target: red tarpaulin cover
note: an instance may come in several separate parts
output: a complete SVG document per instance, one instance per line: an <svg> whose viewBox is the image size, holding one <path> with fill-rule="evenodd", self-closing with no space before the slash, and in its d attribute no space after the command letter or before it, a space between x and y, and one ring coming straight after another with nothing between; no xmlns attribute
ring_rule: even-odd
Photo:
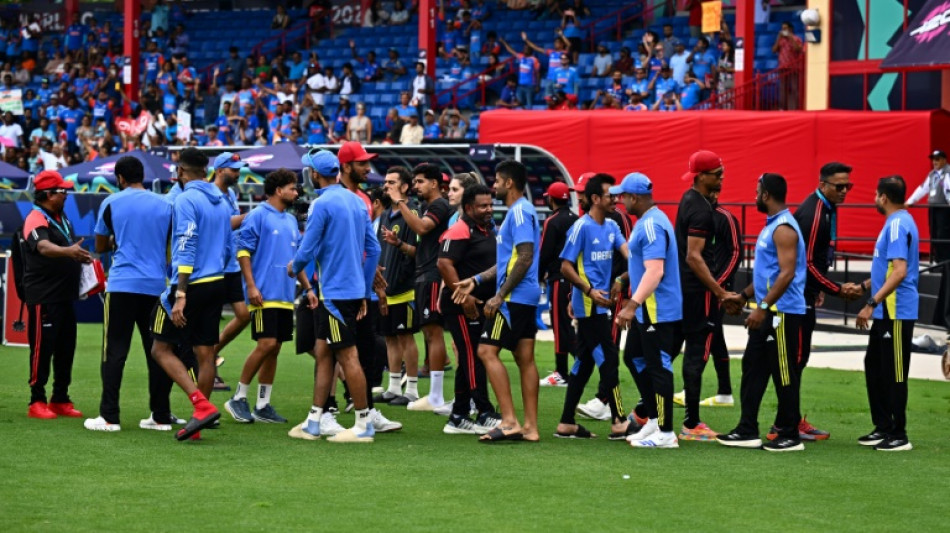
<svg viewBox="0 0 950 533"><path fill-rule="evenodd" d="M638 113L618 111L519 111L497 110L481 114L479 131L480 143L516 143L537 145L553 153L575 178L585 171L608 172L619 179L631 171L642 171L654 181L657 202L677 202L689 184L679 179L687 170L689 154L700 149L713 150L722 157L726 171L720 202L754 203L756 178L765 172L778 172L789 181L788 203L798 203L816 188L820 167L830 161L841 161L855 167L851 179L856 183L839 215L838 250L869 252L884 220L872 207L847 207L852 204L872 204L877 178L900 173L908 182L908 195L923 181L931 166L928 154L935 148L950 149L950 139L938 133L950 131L950 114L942 111L912 112L850 112L844 111L796 112L712 111L665 113ZM764 217L752 207L746 209L745 233L755 235L761 228ZM926 208L912 209L923 239L928 237ZM663 209L674 216L675 206ZM740 218L742 209L731 207Z"/></svg>

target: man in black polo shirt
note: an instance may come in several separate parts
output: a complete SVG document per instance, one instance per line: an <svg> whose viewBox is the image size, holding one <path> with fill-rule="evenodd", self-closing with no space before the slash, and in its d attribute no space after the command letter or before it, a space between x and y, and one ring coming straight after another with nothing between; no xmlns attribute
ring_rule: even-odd
<svg viewBox="0 0 950 533"><path fill-rule="evenodd" d="M689 171L682 179L692 181L692 187L683 194L676 216L675 227L680 264L681 282L683 289L683 318L681 335L685 341L683 368L686 412L682 429L679 436L680 440L714 441L716 433L700 420L699 410L702 376L707 360L721 300L729 294L717 281L712 272L714 266L713 241L714 237L713 210L709 195L721 191L724 168L721 158L713 152L703 150L693 153L689 160Z"/></svg>
<svg viewBox="0 0 950 533"><path fill-rule="evenodd" d="M418 398L417 377L409 376L406 396L411 398L414 393L417 397L407 405L408 410L431 411L447 416L451 411L451 406L445 404L443 393L443 384L446 350L439 306L439 288L441 280L437 267L439 248L439 239L448 227L448 222L453 210L441 194L442 173L438 166L424 162L413 169L415 191L424 202L421 217L414 213L405 200L396 202L401 214L413 232L419 236L415 251L416 269L415 303L428 351L430 374L430 390L428 396Z"/></svg>
<svg viewBox="0 0 950 533"><path fill-rule="evenodd" d="M30 347L30 378L31 396L28 413L30 418L53 419L58 416L81 417L82 413L75 408L68 394L76 345L76 318L72 303L78 298L81 264L92 262L91 254L80 246L82 239L76 239L73 229L63 210L68 190L73 188L73 184L64 180L57 171L43 171L34 178L35 205L24 221L22 254L23 264L24 301L28 309L28 336ZM54 374L53 392L48 405L45 389L52 365Z"/></svg>
<svg viewBox="0 0 950 533"><path fill-rule="evenodd" d="M561 262L559 255L565 244L568 231L579 217L570 210L569 203L570 190L564 182L556 182L550 185L545 195L552 213L545 219L542 232L539 260L541 275L545 276L548 289L549 310L555 342L555 371L540 380L540 387L566 387L568 372L568 354L574 354L576 340L571 318L568 313L571 285L566 282L560 270Z"/></svg>
<svg viewBox="0 0 950 533"><path fill-rule="evenodd" d="M492 192L486 185L476 184L465 188L462 199L463 216L442 236L438 262L438 268L444 282L440 303L445 328L450 332L458 350L458 368L455 379L455 399L450 417L442 432L448 434L485 434L500 423L500 416L495 412L488 395L485 367L477 354L480 335L484 327L483 303L493 296L495 287L490 283L482 283L477 275L496 264L496 238L492 216ZM471 294L460 296L458 304L451 298L458 281L472 277L476 285ZM468 417L471 401L479 413L474 422Z"/></svg>

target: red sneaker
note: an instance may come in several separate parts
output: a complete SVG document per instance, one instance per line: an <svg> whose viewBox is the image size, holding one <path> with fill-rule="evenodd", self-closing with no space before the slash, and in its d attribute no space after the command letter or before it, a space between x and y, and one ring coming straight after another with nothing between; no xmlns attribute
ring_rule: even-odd
<svg viewBox="0 0 950 533"><path fill-rule="evenodd" d="M57 415L69 417L78 418L83 416L82 412L76 409L71 401L66 403L48 403L48 409Z"/></svg>
<svg viewBox="0 0 950 533"><path fill-rule="evenodd" d="M39 401L30 404L28 411L28 417L40 419L53 419L57 418L57 414L50 410L46 403Z"/></svg>
<svg viewBox="0 0 950 533"><path fill-rule="evenodd" d="M816 428L809 423L805 417L803 417L799 425L800 440L826 440L830 437L830 433Z"/></svg>

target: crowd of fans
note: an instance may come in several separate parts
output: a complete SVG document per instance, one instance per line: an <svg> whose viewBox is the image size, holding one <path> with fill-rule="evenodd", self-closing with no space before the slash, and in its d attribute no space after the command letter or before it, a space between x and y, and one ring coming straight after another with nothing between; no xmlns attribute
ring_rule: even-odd
<svg viewBox="0 0 950 533"><path fill-rule="evenodd" d="M427 139L462 139L470 126L466 113L479 107L574 109L607 109L675 111L693 107L714 93L732 89L735 58L731 33L725 22L720 33L699 36L691 50L666 24L661 35L647 30L635 51L623 46L616 55L602 42L590 67L577 65L584 48L583 20L590 12L581 1L507 2L507 9L534 9L536 18L559 17L561 22L548 48L533 42L522 31L520 47L482 28L495 13L494 3L486 0L454 0L440 3L438 35L441 80L458 83L467 96L447 99L437 97L435 73L426 72L425 63L401 58L397 48L389 48L379 60L375 51L359 54L355 41L350 41L351 59L338 70L321 62L318 50L244 56L237 46L211 70L199 73L189 60L191 39L185 25L188 15L180 2L168 5L161 0L142 15L141 87L137 103L127 100L121 74L126 58L122 56L121 34L107 22L72 20L63 34L43 35L37 23L0 22L0 90L21 89L23 115L4 114L0 132L4 160L32 173L89 161L114 152L167 145L228 146L258 146L284 142L316 144L355 140L365 143L417 143ZM401 1L385 3L376 0L362 17L362 27L407 24L413 7ZM779 35L773 49L783 66L801 60L802 44L788 26ZM400 82L396 105L365 101L361 92L365 83ZM147 111L149 119L144 133L119 131L115 118L137 119ZM313 2L305 16L319 22L330 14L328 2ZM296 23L282 6L271 19L273 29L285 29ZM582 91L582 80L598 79L596 89ZM191 124L179 124L179 111L187 112ZM386 105L386 114L370 112L373 105Z"/></svg>

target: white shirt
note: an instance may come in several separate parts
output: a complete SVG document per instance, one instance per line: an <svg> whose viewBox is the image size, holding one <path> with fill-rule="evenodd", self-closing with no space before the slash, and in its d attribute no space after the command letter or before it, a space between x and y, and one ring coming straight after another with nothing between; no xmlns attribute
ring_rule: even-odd
<svg viewBox="0 0 950 533"><path fill-rule="evenodd" d="M688 72L688 66L687 59L689 54L684 51L682 54L673 54L669 60L669 64L672 71L672 77L678 84L683 85L686 73Z"/></svg>
<svg viewBox="0 0 950 533"><path fill-rule="evenodd" d="M57 170L61 168L67 167L65 159L61 156L58 157L51 153L43 150L40 150L38 154L44 170Z"/></svg>
<svg viewBox="0 0 950 533"><path fill-rule="evenodd" d="M20 140L23 134L23 131L20 125L14 122L9 125L0 125L0 136L15 142L15 146L19 148L21 144Z"/></svg>
<svg viewBox="0 0 950 533"><path fill-rule="evenodd" d="M323 106L325 102L325 94L329 92L335 92L339 85L338 80L335 76L328 78L322 73L318 73L308 78L306 83L311 92L311 96L315 104Z"/></svg>
<svg viewBox="0 0 950 533"><path fill-rule="evenodd" d="M412 94L411 105L418 105L419 102L425 103L427 97L424 92L426 88L426 79L425 75L418 75L413 79L412 86Z"/></svg>
<svg viewBox="0 0 950 533"><path fill-rule="evenodd" d="M424 130L422 126L418 124L414 127L410 124L406 124L401 131L399 142L402 144L421 144L424 136Z"/></svg>
<svg viewBox="0 0 950 533"><path fill-rule="evenodd" d="M927 196L931 193L931 185L934 181L934 173L943 175L937 178L936 183L939 183L942 188L945 197L950 203L950 164L946 164L941 168L936 170L932 170L924 181L913 193L907 201L905 205L910 205Z"/></svg>

